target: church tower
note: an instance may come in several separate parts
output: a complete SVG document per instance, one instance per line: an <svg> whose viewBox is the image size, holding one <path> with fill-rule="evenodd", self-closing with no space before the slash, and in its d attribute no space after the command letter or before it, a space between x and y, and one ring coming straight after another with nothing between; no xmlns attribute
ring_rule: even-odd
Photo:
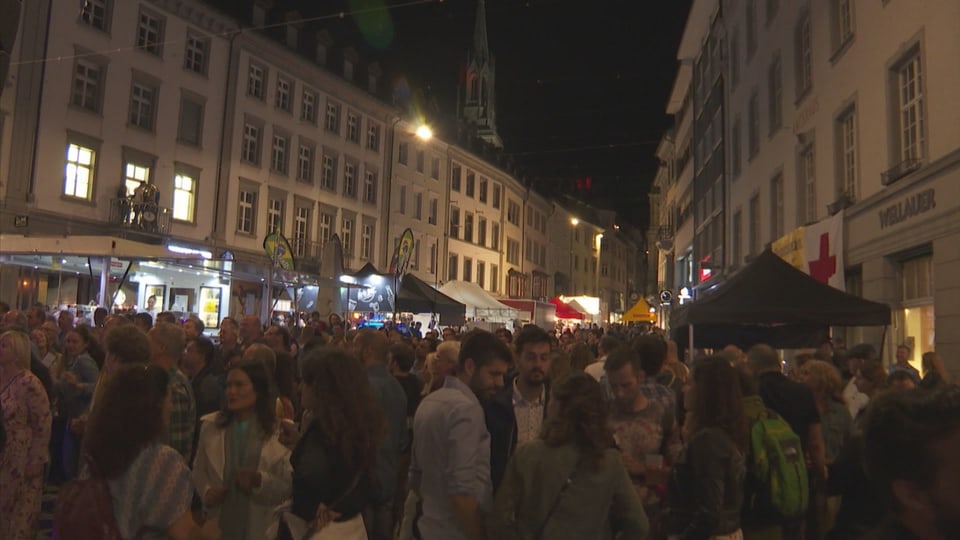
<svg viewBox="0 0 960 540"><path fill-rule="evenodd" d="M496 128L495 115L495 63L488 46L486 21L484 0L477 0L477 11L472 49L468 52L465 79L463 107L462 115L465 121L476 129L479 138L499 148L504 146Z"/></svg>

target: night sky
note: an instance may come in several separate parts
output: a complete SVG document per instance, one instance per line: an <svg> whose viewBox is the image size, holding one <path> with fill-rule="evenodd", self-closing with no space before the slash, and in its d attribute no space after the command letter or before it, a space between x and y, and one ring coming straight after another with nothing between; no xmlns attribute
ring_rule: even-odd
<svg viewBox="0 0 960 540"><path fill-rule="evenodd" d="M635 0L486 0L489 47L496 60L497 125L507 154L517 161L527 178L545 194L555 191L573 193L576 178L591 178L592 189L584 198L598 206L617 209L628 221L646 225L648 209L646 193L657 166L653 156L660 137L671 121L663 112L677 67L676 50L692 0L662 0L648 3ZM340 4L346 15L331 25L340 42L355 40L364 57L374 56L384 68L393 88L410 88L412 95L422 95L434 114L452 116L456 109L457 86L473 36L477 0L385 0L390 10L364 11L384 4L384 0L344 0L321 2L288 0L310 14L334 12L333 5Z"/></svg>

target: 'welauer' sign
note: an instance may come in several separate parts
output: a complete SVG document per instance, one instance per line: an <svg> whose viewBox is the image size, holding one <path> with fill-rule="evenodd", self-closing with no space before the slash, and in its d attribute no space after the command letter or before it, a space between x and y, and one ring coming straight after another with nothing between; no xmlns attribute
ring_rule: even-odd
<svg viewBox="0 0 960 540"><path fill-rule="evenodd" d="M880 211L879 216L881 229L896 225L909 219L927 212L936 207L935 194L935 189L932 188L913 194L907 197L902 201L892 205Z"/></svg>

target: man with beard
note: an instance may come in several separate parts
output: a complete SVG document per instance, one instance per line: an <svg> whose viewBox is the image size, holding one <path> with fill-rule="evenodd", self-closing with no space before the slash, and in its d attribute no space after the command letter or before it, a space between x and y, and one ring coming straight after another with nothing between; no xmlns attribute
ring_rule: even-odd
<svg viewBox="0 0 960 540"><path fill-rule="evenodd" d="M884 394L870 404L864 426L864 460L868 476L879 489L890 512L882 525L862 538L870 540L947 540L956 538L960 529L960 387L948 386L932 391L915 390Z"/></svg>
<svg viewBox="0 0 960 540"><path fill-rule="evenodd" d="M537 438L543 421L546 415L549 390L547 378L550 369L551 338L545 331L534 325L526 325L517 334L514 340L517 376L507 383L502 390L483 404L487 427L491 436L491 474L494 490L498 489L507 464L516 447Z"/></svg>
<svg viewBox="0 0 960 540"><path fill-rule="evenodd" d="M456 375L445 377L444 386L424 398L415 414L410 474L410 488L421 500L420 510L414 524L422 540L480 540L485 538L482 515L492 508L492 487L490 479L490 435L485 424L480 400L490 399L503 385L503 380L511 355L509 348L488 331L476 330L464 336L459 354Z"/></svg>

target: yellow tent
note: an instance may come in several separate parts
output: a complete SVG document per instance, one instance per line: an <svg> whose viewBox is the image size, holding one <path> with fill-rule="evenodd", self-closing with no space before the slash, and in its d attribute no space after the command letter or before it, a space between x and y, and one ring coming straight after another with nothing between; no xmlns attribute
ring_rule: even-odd
<svg viewBox="0 0 960 540"><path fill-rule="evenodd" d="M644 298L640 297L636 303L624 314L621 320L623 322L638 322L655 323L657 319L656 313L650 313L650 306Z"/></svg>

